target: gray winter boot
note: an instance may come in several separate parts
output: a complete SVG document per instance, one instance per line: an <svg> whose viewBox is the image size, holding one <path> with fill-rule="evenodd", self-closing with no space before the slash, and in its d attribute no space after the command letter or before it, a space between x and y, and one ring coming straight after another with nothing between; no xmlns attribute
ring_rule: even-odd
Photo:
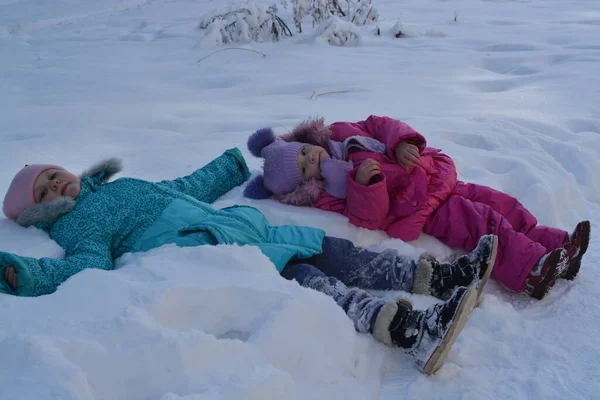
<svg viewBox="0 0 600 400"><path fill-rule="evenodd" d="M408 354L412 355L418 367L426 374L433 374L442 366L453 344L466 323L470 314L476 303L477 293L476 289L468 289L464 287L456 289L450 299L445 302L434 305L425 310L406 310L402 313L397 313L397 317L390 323L390 333L391 341L397 346L405 350Z"/></svg>
<svg viewBox="0 0 600 400"><path fill-rule="evenodd" d="M477 297L479 297L492 272L496 256L498 244L498 238L494 235L486 235L481 238L477 246L472 252L461 257L451 264L443 264L437 261L433 255L425 253L421 256L415 274L413 293L430 295L443 300L448 299L457 287L477 288Z"/></svg>

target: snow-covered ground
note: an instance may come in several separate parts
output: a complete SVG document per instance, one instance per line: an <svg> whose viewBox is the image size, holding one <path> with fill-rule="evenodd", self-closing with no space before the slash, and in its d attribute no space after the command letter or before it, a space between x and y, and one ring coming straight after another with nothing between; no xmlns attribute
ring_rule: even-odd
<svg viewBox="0 0 600 400"><path fill-rule="evenodd" d="M4 193L14 173L26 163L58 163L77 173L105 156L122 156L126 175L155 180L186 175L230 147L239 146L256 172L261 165L245 148L246 137L259 127L272 126L282 132L308 116L323 115L327 121L364 119L371 113L405 120L455 159L461 178L512 193L536 214L540 222L570 230L581 219L592 219L593 230L600 225L600 3L596 1L378 0L383 37L372 36L373 27L365 27L360 45L347 48L333 47L309 33L279 43L245 45L266 54L229 50L195 62L219 48L208 47L196 25L204 13L225 2L193 0L0 0L0 193ZM0 399L12 399L186 399L594 399L600 392L600 243L594 235L579 278L572 282L560 281L547 299L541 302L509 293L492 281L442 369L434 376L423 376L401 352L391 350L356 332L344 314L329 298L282 279L258 249L246 247L161 248L142 254L123 256L114 272L88 270L70 279L52 295L36 298L0 297ZM454 252L427 236L407 245L381 233L354 228L340 215L242 198L240 187L220 199L216 205L251 204L262 210L274 224L292 223L316 226L362 245L394 246L416 256L423 248L448 257ZM0 249L25 255L62 257L62 250L42 232L0 219ZM395 39L389 30L401 19L407 38ZM310 95L339 90L351 90L317 97ZM417 304L424 305L432 300L418 297Z"/></svg>

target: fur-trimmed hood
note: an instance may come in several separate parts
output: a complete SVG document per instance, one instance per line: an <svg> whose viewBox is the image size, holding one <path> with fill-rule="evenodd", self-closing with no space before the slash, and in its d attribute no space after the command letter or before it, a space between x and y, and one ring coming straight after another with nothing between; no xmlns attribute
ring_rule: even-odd
<svg viewBox="0 0 600 400"><path fill-rule="evenodd" d="M77 200L67 196L56 199L52 202L33 205L21 213L15 221L20 225L26 227L40 223L48 223L52 224L72 210L75 205ZM108 158L94 165L90 168L86 170L79 176L83 183L86 178L90 178L96 183L108 182L113 176L122 170L122 161L117 158Z"/></svg>
<svg viewBox="0 0 600 400"><path fill-rule="evenodd" d="M282 140L290 142L294 141L319 146L328 149L328 141L332 139L333 133L330 128L330 126L325 124L323 117L315 117L304 121L299 124L290 132L279 137Z"/></svg>

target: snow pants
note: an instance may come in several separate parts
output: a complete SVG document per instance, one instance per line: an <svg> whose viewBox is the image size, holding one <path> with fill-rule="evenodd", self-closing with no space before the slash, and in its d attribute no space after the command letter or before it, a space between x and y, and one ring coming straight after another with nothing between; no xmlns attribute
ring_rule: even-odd
<svg viewBox="0 0 600 400"><path fill-rule="evenodd" d="M349 240L326 236L323 242L322 253L305 260L296 260L288 263L281 273L283 277L289 280L295 280L301 285L321 292L333 298L353 322L356 330L362 333L372 333L372 328L379 311L386 301L367 292L362 289L397 290L411 292L413 286L416 263L412 258L399 255L397 251L390 248L378 254L356 246Z"/></svg>
<svg viewBox="0 0 600 400"><path fill-rule="evenodd" d="M481 236L494 233L499 237L499 245L493 275L499 282L509 289L518 292L523 290L525 281L530 272L543 255L562 246L568 233L559 229L537 225L537 220L521 203L509 195L485 186L458 182L455 192L437 209L429 217L423 229L424 232L438 239L446 245L472 251L476 246Z"/></svg>

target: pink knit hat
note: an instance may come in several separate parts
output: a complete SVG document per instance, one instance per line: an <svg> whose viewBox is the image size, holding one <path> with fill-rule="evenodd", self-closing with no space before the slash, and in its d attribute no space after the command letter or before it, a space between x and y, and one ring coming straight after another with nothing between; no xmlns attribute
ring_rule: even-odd
<svg viewBox="0 0 600 400"><path fill-rule="evenodd" d="M5 196L3 203L3 212L9 219L16 220L20 214L28 208L35 204L34 191L34 183L40 174L49 169L64 169L58 166L46 164L34 164L32 165L27 165L18 172L13 179Z"/></svg>

